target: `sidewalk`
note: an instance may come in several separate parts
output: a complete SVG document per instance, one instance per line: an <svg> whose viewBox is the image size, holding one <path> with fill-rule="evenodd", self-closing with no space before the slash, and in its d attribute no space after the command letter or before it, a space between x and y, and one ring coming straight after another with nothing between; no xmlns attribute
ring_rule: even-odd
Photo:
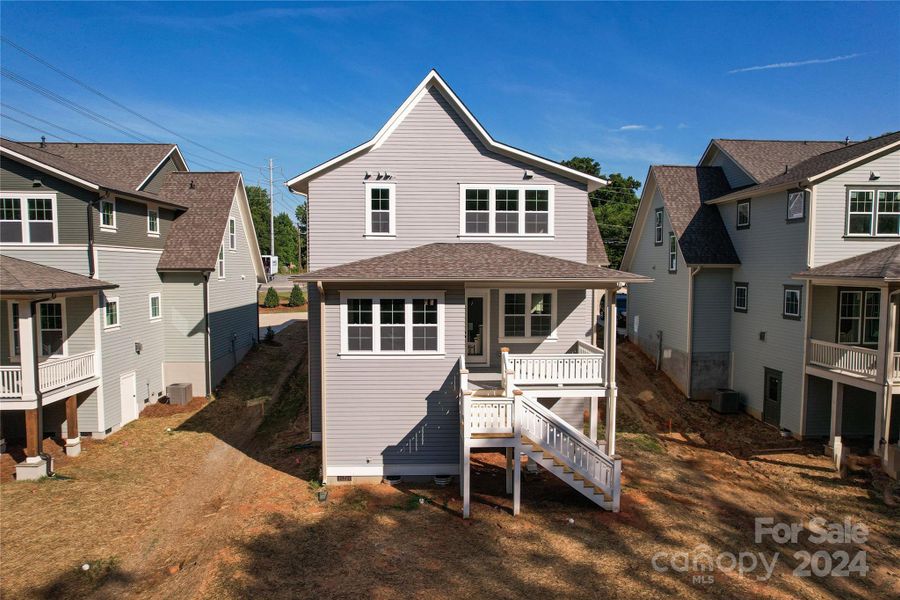
<svg viewBox="0 0 900 600"><path fill-rule="evenodd" d="M276 334L289 325L297 321L303 321L307 320L307 312L303 311L289 312L267 313L259 315L259 326L260 324L259 334L262 340L265 336L267 328L271 326Z"/></svg>

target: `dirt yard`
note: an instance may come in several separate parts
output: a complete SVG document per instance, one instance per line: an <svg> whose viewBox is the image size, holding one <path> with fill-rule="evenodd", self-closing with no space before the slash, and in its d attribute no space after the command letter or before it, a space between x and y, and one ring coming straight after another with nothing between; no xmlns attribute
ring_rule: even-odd
<svg viewBox="0 0 900 600"><path fill-rule="evenodd" d="M749 417L715 417L703 403L686 401L631 345L620 346L620 449L626 478L620 514L605 513L547 473L527 474L523 489L523 514L513 519L498 453L475 455L473 519L462 520L458 487L372 485L332 488L326 502L316 501L319 452L306 442L305 323L289 327L275 339L281 346L260 346L224 384L213 403L181 409L157 406L107 440L87 444L81 457L59 463L60 479L0 485L2 552L0 571L3 598L524 598L889 598L900 590L900 547L897 525L899 515L889 482L862 469L839 479L817 446L794 443ZM796 542L754 541L754 517L773 517L775 522L807 522L815 516L837 523L846 517L869 528L866 539L847 544L814 544L807 529ZM803 562L796 552L866 552L867 575L797 577L791 572ZM747 575L729 570L683 572L672 567L699 557L761 552L769 563L779 553L770 580L761 566ZM264 417L246 400L276 394Z"/></svg>

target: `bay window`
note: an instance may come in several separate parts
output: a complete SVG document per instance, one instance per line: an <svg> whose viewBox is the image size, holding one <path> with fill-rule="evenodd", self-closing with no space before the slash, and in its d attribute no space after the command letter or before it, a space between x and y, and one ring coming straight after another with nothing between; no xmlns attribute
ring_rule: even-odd
<svg viewBox="0 0 900 600"><path fill-rule="evenodd" d="M553 188L548 186L499 185L495 186L462 186L460 196L460 236L553 236Z"/></svg>
<svg viewBox="0 0 900 600"><path fill-rule="evenodd" d="M341 292L341 328L342 332L341 355L438 355L443 353L443 292Z"/></svg>

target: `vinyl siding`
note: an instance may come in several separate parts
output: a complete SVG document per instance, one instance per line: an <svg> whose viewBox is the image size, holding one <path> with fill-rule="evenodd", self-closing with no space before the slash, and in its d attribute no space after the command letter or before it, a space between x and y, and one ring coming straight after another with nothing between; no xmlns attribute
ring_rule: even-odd
<svg viewBox="0 0 900 600"><path fill-rule="evenodd" d="M107 428L122 424L120 385L120 376L133 371L136 373L136 387L139 409L148 401L155 401L164 393L162 381L162 364L165 353L164 321L151 322L149 316L149 293L163 291L163 284L155 269L160 253L98 250L99 271L104 279L119 284L119 288L107 292L108 296L119 298L120 327L116 329L104 329L101 333L105 422ZM139 354L135 349L135 342L140 342L143 347ZM162 297L162 304L166 306L166 298Z"/></svg>
<svg viewBox="0 0 900 600"><path fill-rule="evenodd" d="M717 166L722 169L728 181L732 188L741 187L758 183L737 165L738 164L725 154L716 148L712 155L704 164L708 166Z"/></svg>
<svg viewBox="0 0 900 600"><path fill-rule="evenodd" d="M228 250L227 227L223 230L225 271L225 278L219 280L215 272L209 276L209 308L210 350L212 365L212 386L217 385L221 380L243 357L257 341L258 335L256 273L252 262L249 245L240 212L238 195L232 201L230 213L236 224L236 251Z"/></svg>
<svg viewBox="0 0 900 600"><path fill-rule="evenodd" d="M813 267L819 266L900 243L900 237L865 238L845 238L848 191L848 186L857 187L864 189L876 189L886 187L896 189L900 188L900 151L896 151L839 174L815 186L815 224L813 258ZM871 171L877 171L881 177L876 181L869 180Z"/></svg>
<svg viewBox="0 0 900 600"><path fill-rule="evenodd" d="M404 468L414 465L458 465L459 456L458 360L465 350L464 322L465 318L464 290L461 285L445 288L445 355L440 358L342 358L338 356L340 345L340 299L338 290L326 289L325 299L327 380L325 404L327 413L325 439L328 467L352 467L381 466L402 473ZM440 289L429 285L426 289Z"/></svg>
<svg viewBox="0 0 900 600"><path fill-rule="evenodd" d="M162 274L163 287L162 293L163 324L165 344L165 353L164 358L166 362L204 362L204 342L203 277L198 273L179 273L169 272Z"/></svg>
<svg viewBox="0 0 900 600"><path fill-rule="evenodd" d="M39 247L29 246L22 246L0 245L0 250L4 256L8 256L52 267L87 276L89 274L87 246L43 246Z"/></svg>
<svg viewBox="0 0 900 600"><path fill-rule="evenodd" d="M586 186L488 151L438 92L431 88L382 146L333 169L310 182L309 245L311 270L322 268L436 242L460 242L460 184L514 184L553 185L555 189L555 239L521 239L481 238L477 240L584 262L587 255L585 223ZM365 175L367 171L391 172L396 189L396 239L365 239ZM534 179L523 180L525 169L534 171Z"/></svg>
<svg viewBox="0 0 900 600"><path fill-rule="evenodd" d="M165 180L167 174L174 172L179 170L175 160L170 155L159 167L142 187L141 190L149 193L158 194Z"/></svg>
<svg viewBox="0 0 900 600"><path fill-rule="evenodd" d="M801 409L802 400L804 331L803 321L787 320L782 317L783 285L798 285L792 275L803 270L806 265L807 228L805 223L785 223L787 194L778 193L751 199L751 228L739 230L735 228L736 206L733 202L719 208L742 265L733 269L733 281L749 283L748 312L731 312L731 339L733 355L733 388L740 392L750 413L760 417L763 409L763 389L765 367L783 372L781 418L781 425L793 432L800 432L802 418ZM760 332L765 332L766 341L759 340Z"/></svg>
<svg viewBox="0 0 900 600"><path fill-rule="evenodd" d="M662 331L662 357L661 367L682 391L687 393L688 379L688 300L690 284L689 270L679 250L677 273L668 273L668 240L672 227L667 214L663 210L663 244L659 246L654 245L654 215L657 208L663 207L662 195L657 189L652 196L648 212L640 231L635 254L629 269L631 272L653 278L653 282L629 287L627 316L629 339L639 344L643 351L655 361L658 349L657 332ZM638 322L638 330L634 331L636 318Z"/></svg>
<svg viewBox="0 0 900 600"><path fill-rule="evenodd" d="M730 325L732 311L732 270L727 268L703 268L694 277L692 351L696 353L711 352L729 352L731 344Z"/></svg>
<svg viewBox="0 0 900 600"><path fill-rule="evenodd" d="M142 202L129 200L119 197L116 201L116 230L105 230L100 227L100 214L99 205L93 210L95 243L99 245L162 249L174 218L174 212L164 208L158 208L159 218L160 235L155 237L149 235L147 230L148 222L147 217L148 205Z"/></svg>

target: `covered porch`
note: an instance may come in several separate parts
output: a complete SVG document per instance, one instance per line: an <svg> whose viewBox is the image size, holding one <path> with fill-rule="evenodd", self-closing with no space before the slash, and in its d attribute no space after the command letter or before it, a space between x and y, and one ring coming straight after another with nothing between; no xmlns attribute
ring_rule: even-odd
<svg viewBox="0 0 900 600"><path fill-rule="evenodd" d="M62 427L67 455L79 455L81 445L78 424L78 403L101 384L99 335L102 328L100 292L118 286L99 280L3 255L0 259L0 363L0 410L2 414L2 445L6 445L6 438L22 440L25 459L17 465L16 476L18 480L35 479L52 473L48 455L42 449L48 411L53 404L52 412L58 422L52 427ZM65 405L63 410L57 410L57 404Z"/></svg>

